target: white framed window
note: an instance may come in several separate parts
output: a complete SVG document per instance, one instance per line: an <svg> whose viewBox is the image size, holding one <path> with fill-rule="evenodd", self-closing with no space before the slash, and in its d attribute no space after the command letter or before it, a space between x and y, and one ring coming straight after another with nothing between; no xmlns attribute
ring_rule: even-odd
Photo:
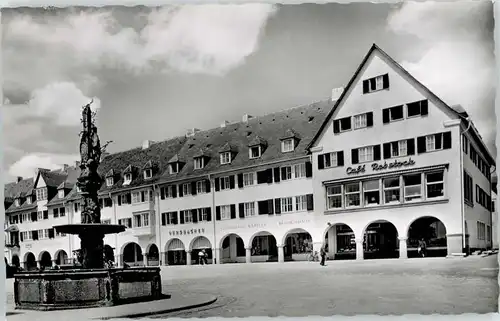
<svg viewBox="0 0 500 321"><path fill-rule="evenodd" d="M118 224L124 226L128 228L131 228L132 226L132 218L123 218L118 220Z"/></svg>
<svg viewBox="0 0 500 321"><path fill-rule="evenodd" d="M332 153L327 153L322 155L324 162L324 168L328 168L340 166L338 164L338 153L340 152L330 152Z"/></svg>
<svg viewBox="0 0 500 321"><path fill-rule="evenodd" d="M38 211L37 213L37 217L39 221L42 220L43 220L43 212L42 211Z"/></svg>
<svg viewBox="0 0 500 321"><path fill-rule="evenodd" d="M204 166L204 157L196 157L194 160L194 169L202 169Z"/></svg>
<svg viewBox="0 0 500 321"><path fill-rule="evenodd" d="M364 206L368 206L379 205L380 203L380 183L378 179L374 180L372 180L363 182L363 186Z"/></svg>
<svg viewBox="0 0 500 321"><path fill-rule="evenodd" d="M292 138L288 138L290 139L286 139L281 142L281 148L283 153L290 152L292 152L294 149L294 139Z"/></svg>
<svg viewBox="0 0 500 321"><path fill-rule="evenodd" d="M144 170L144 179L151 179L152 177L152 169L148 169Z"/></svg>
<svg viewBox="0 0 500 321"><path fill-rule="evenodd" d="M307 210L307 199L306 195L295 196L295 207L296 211L303 211Z"/></svg>
<svg viewBox="0 0 500 321"><path fill-rule="evenodd" d="M338 185L334 186L328 186L327 189L327 208L330 209L337 209L342 208L342 185Z"/></svg>
<svg viewBox="0 0 500 321"><path fill-rule="evenodd" d="M64 189L60 189L59 191L58 189L58 196L59 198L63 198L65 197L65 193Z"/></svg>
<svg viewBox="0 0 500 321"><path fill-rule="evenodd" d="M306 177L306 168L305 163L301 163L299 164L295 164L293 168L294 168L294 177L297 178L301 178Z"/></svg>
<svg viewBox="0 0 500 321"><path fill-rule="evenodd" d="M403 176L404 188L404 202L420 201L422 198L422 191L421 193L422 185L422 175L419 173L415 174L412 174Z"/></svg>
<svg viewBox="0 0 500 321"><path fill-rule="evenodd" d="M183 194L184 196L191 195L191 191L190 184L188 183L184 183L183 185L182 183L182 188Z"/></svg>
<svg viewBox="0 0 500 321"><path fill-rule="evenodd" d="M425 175L426 183L426 198L429 199L443 197L444 195L444 172L442 171L438 171L440 172L428 173Z"/></svg>
<svg viewBox="0 0 500 321"><path fill-rule="evenodd" d="M367 127L367 114L365 113L363 114L353 116L353 125L354 129L364 128Z"/></svg>
<svg viewBox="0 0 500 321"><path fill-rule="evenodd" d="M226 177L220 177L220 190L223 190L230 189L230 180L229 176L224 176Z"/></svg>
<svg viewBox="0 0 500 321"><path fill-rule="evenodd" d="M222 220L231 219L231 206L229 205L223 205L225 206L220 206L221 221Z"/></svg>
<svg viewBox="0 0 500 321"><path fill-rule="evenodd" d="M197 194L207 193L206 192L206 188L205 181L198 181L196 182L196 186Z"/></svg>
<svg viewBox="0 0 500 321"><path fill-rule="evenodd" d="M178 173L178 163L171 163L173 164L169 164L169 170L170 174L174 174Z"/></svg>
<svg viewBox="0 0 500 321"><path fill-rule="evenodd" d="M292 166L285 166L280 168L281 174L281 180L283 181L292 179Z"/></svg>
<svg viewBox="0 0 500 321"><path fill-rule="evenodd" d="M374 86L372 85L371 87L372 91L380 90L383 89L383 77L382 75L374 78Z"/></svg>
<svg viewBox="0 0 500 321"><path fill-rule="evenodd" d="M398 106L396 106L389 108L388 107L389 116L389 120L392 121L390 122L404 119L404 110L402 105Z"/></svg>
<svg viewBox="0 0 500 321"><path fill-rule="evenodd" d="M19 199L15 199L14 203L16 207L19 207L20 205L20 200Z"/></svg>
<svg viewBox="0 0 500 321"><path fill-rule="evenodd" d="M183 210L184 218L184 222L185 224L190 223L194 222L193 221L193 211L191 210L185 210L184 212Z"/></svg>
<svg viewBox="0 0 500 321"><path fill-rule="evenodd" d="M122 184L126 185L130 184L132 180L132 174L130 173L128 173L124 175L124 183Z"/></svg>
<svg viewBox="0 0 500 321"><path fill-rule="evenodd" d="M293 211L293 198L291 197L284 197L286 198L281 198L281 213L288 213Z"/></svg>
<svg viewBox="0 0 500 321"><path fill-rule="evenodd" d="M27 204L32 204L32 197L30 196L28 196L26 200Z"/></svg>
<svg viewBox="0 0 500 321"><path fill-rule="evenodd" d="M131 196L132 200L132 204L141 203L140 194L140 192L133 192Z"/></svg>
<svg viewBox="0 0 500 321"><path fill-rule="evenodd" d="M361 183L357 182L355 183L345 184L345 199L346 207L359 207L360 205L361 197L360 188L360 184Z"/></svg>
<svg viewBox="0 0 500 321"><path fill-rule="evenodd" d="M374 157L373 152L373 146L369 146L367 147L363 147L358 149L359 161L360 163L364 162L368 162L373 161Z"/></svg>
<svg viewBox="0 0 500 321"><path fill-rule="evenodd" d="M400 203L401 199L401 187L400 178L398 177L392 177L390 178L385 178L383 181L384 199L384 203L387 204Z"/></svg>
<svg viewBox="0 0 500 321"><path fill-rule="evenodd" d="M342 132L348 131L352 129L352 118L350 117L345 117L338 120L339 124L339 131Z"/></svg>
<svg viewBox="0 0 500 321"><path fill-rule="evenodd" d="M114 181L113 177L107 177L106 180L106 186L110 187L113 186L114 182Z"/></svg>
<svg viewBox="0 0 500 321"><path fill-rule="evenodd" d="M250 186L255 184L255 174L252 172L248 172L250 173L244 173L243 176L243 185L246 186Z"/></svg>
<svg viewBox="0 0 500 321"><path fill-rule="evenodd" d="M131 194L132 201L132 204L148 202L153 198L151 189L148 191L146 190L142 191L134 192Z"/></svg>
<svg viewBox="0 0 500 321"><path fill-rule="evenodd" d="M403 140L399 141L393 142L390 143L391 153L391 157L402 157L407 156L408 152L407 144L407 140Z"/></svg>
<svg viewBox="0 0 500 321"><path fill-rule="evenodd" d="M224 152L220 154L220 163L223 164L227 164L231 163L231 152Z"/></svg>
<svg viewBox="0 0 500 321"><path fill-rule="evenodd" d="M77 184L76 189L77 193L81 193L81 189Z"/></svg>
<svg viewBox="0 0 500 321"><path fill-rule="evenodd" d="M147 227L149 226L149 215L150 215L147 211L146 213L134 214L133 217L133 226L134 228Z"/></svg>
<svg viewBox="0 0 500 321"><path fill-rule="evenodd" d="M198 217L199 219L197 220L202 221L208 221L208 208L202 208L198 210L199 215Z"/></svg>
<svg viewBox="0 0 500 321"><path fill-rule="evenodd" d="M244 213L245 217L255 216L255 202L247 202L249 203L244 203Z"/></svg>
<svg viewBox="0 0 500 321"><path fill-rule="evenodd" d="M477 239L480 240L485 240L485 224L483 222L477 221Z"/></svg>
<svg viewBox="0 0 500 321"><path fill-rule="evenodd" d="M44 187L36 190L36 192L37 200L43 201L41 200L47 200L47 189L48 188Z"/></svg>
<svg viewBox="0 0 500 321"><path fill-rule="evenodd" d="M436 136L434 135L427 135L429 136L425 136L426 142L426 150L427 152L437 150L436 145Z"/></svg>
<svg viewBox="0 0 500 321"><path fill-rule="evenodd" d="M260 158L261 156L261 146L254 146L249 149L249 158L251 159Z"/></svg>

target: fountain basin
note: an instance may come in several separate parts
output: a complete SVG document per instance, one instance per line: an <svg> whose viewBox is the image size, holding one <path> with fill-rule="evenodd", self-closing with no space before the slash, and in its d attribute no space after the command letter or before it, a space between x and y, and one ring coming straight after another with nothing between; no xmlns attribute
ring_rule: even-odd
<svg viewBox="0 0 500 321"><path fill-rule="evenodd" d="M125 231L126 227L122 225L109 224L95 223L91 223L89 224L69 224L54 226L57 232L75 235L91 235L96 234L101 235L112 234L116 234Z"/></svg>
<svg viewBox="0 0 500 321"><path fill-rule="evenodd" d="M38 272L30 272L14 274L14 297L16 309L45 310L53 310L111 306L135 302L141 302L165 298L161 291L160 267L136 267L132 268L90 269L57 270Z"/></svg>

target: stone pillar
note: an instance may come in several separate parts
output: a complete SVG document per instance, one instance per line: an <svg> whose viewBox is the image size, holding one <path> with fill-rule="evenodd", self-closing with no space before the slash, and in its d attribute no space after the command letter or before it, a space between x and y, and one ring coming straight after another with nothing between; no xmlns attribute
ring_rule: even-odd
<svg viewBox="0 0 500 321"><path fill-rule="evenodd" d="M328 254L329 258L334 259L337 252L337 243L336 228L335 226L331 226L327 233L328 237Z"/></svg>
<svg viewBox="0 0 500 321"><path fill-rule="evenodd" d="M220 261L221 253L221 249L219 248L215 248L213 249L212 250L212 255L213 257L212 262L213 260L212 264L221 264L221 259Z"/></svg>
<svg viewBox="0 0 500 321"><path fill-rule="evenodd" d="M237 237L235 234L231 234L229 237L229 241L230 247L229 245L230 259L231 261L235 261L237 256Z"/></svg>
<svg viewBox="0 0 500 321"><path fill-rule="evenodd" d="M167 256L166 258L167 252L160 252L159 257L159 266L163 265L167 265Z"/></svg>
<svg viewBox="0 0 500 321"><path fill-rule="evenodd" d="M146 254L144 254L143 257L143 263L146 268L148 265L148 259Z"/></svg>
<svg viewBox="0 0 500 321"><path fill-rule="evenodd" d="M191 257L191 251L186 251L186 263L187 265L191 265L192 262L190 261L192 260Z"/></svg>
<svg viewBox="0 0 500 321"><path fill-rule="evenodd" d="M247 247L249 248L245 248L245 252L246 256L245 254L246 263L251 263L251 247Z"/></svg>
<svg viewBox="0 0 500 321"><path fill-rule="evenodd" d="M364 258L364 252L363 243L363 239L356 239L356 259L359 260L363 260Z"/></svg>
<svg viewBox="0 0 500 321"><path fill-rule="evenodd" d="M404 259L408 258L407 253L407 238L405 237L399 237L399 257L400 259Z"/></svg>
<svg viewBox="0 0 500 321"><path fill-rule="evenodd" d="M284 247L283 245L279 245L277 246L278 252L278 262L280 263L284 263Z"/></svg>
<svg viewBox="0 0 500 321"><path fill-rule="evenodd" d="M460 233L457 233L453 234L448 234L446 235L447 239L447 254L450 256L454 254L459 254L463 252L462 241L462 234Z"/></svg>

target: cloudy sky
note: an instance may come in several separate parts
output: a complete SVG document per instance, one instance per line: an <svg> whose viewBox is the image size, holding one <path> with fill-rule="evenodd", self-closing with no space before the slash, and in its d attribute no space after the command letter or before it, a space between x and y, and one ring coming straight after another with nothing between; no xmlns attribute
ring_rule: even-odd
<svg viewBox="0 0 500 321"><path fill-rule="evenodd" d="M183 134L189 128L207 129L219 125L223 120L238 121L244 113L259 115L327 98L335 87L345 86L372 43L376 43L449 104L462 104L471 115L480 132L494 153L495 117L493 104L494 100L493 5L487 2L415 3L401 5L373 4L279 5L258 4L225 6L215 5L152 8L140 7L77 8L67 9L5 9L2 13L4 93L3 123L4 167L11 181L15 176L31 176L35 167L53 168L77 160L80 108L93 97L98 113L101 141L113 140L108 151L115 152L139 146L144 139L159 140Z"/></svg>

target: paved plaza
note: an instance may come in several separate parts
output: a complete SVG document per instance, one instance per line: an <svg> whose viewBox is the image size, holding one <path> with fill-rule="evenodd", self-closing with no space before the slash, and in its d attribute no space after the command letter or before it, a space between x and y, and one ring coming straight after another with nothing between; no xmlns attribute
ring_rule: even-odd
<svg viewBox="0 0 500 321"><path fill-rule="evenodd" d="M398 260L331 261L323 268L318 263L306 262L234 264L199 266L175 266L162 268L163 287L165 292L217 295L216 303L199 308L172 313L152 316L154 318L177 317L210 317L214 316L231 317L264 316L298 316L317 315L326 316L334 314L350 315L357 314L436 314L485 313L498 311L498 268L497 255L484 258L479 257L459 258L434 258ZM7 281L8 304L12 304L12 283Z"/></svg>

